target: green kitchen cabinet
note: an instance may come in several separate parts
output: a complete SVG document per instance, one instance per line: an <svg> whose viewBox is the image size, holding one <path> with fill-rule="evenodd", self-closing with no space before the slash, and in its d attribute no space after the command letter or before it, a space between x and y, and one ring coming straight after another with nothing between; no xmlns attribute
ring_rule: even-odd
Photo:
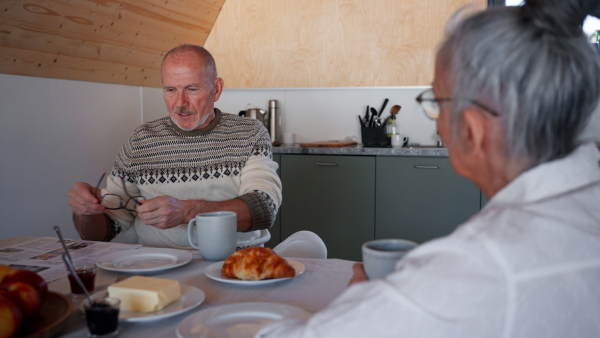
<svg viewBox="0 0 600 338"><path fill-rule="evenodd" d="M281 225L281 210L280 208L273 225L269 230L271 235L271 239L265 244L266 247L273 248L281 242L281 237L280 233ZM273 160L278 163L279 166L277 170L277 174L281 177L281 171L280 173L281 165L281 154L273 154Z"/></svg>
<svg viewBox="0 0 600 338"><path fill-rule="evenodd" d="M479 211L481 203L480 189L471 182L455 173L450 164L448 158L424 157L393 157L379 156L376 163L377 167L376 194L376 215L375 238L399 238L411 240L420 243L451 233L457 226Z"/></svg>
<svg viewBox="0 0 600 338"><path fill-rule="evenodd" d="M300 230L309 230L319 235L326 244L328 251L328 258L336 258L361 261L361 245L366 241L374 239L375 217L375 156L292 155L288 154L281 154L281 176L283 184L283 201L281 211L281 238L283 239Z"/></svg>

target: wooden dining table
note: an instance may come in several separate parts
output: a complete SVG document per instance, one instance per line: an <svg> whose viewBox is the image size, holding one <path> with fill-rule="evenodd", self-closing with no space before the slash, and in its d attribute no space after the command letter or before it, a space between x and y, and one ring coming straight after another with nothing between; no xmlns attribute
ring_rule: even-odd
<svg viewBox="0 0 600 338"><path fill-rule="evenodd" d="M336 259L317 259L291 258L303 264L305 269L301 274L287 280L259 285L238 283L234 284L212 279L205 274L205 269L216 262L204 260L196 250L190 250L192 260L181 266L153 272L135 273L106 270L98 267L94 295L104 294L108 286L116 281L121 275L126 277L138 275L178 280L180 284L197 288L204 292L205 298L200 305L182 313L166 318L133 322L121 320L119 324L119 337L175 337L178 326L187 317L220 305L254 302L286 304L303 310L311 314L321 310L345 290L352 275L352 261ZM62 324L57 337L86 337L88 332L81 306L82 299L72 299L74 307L71 314ZM69 280L65 277L49 283L49 290L61 294L68 295L70 291ZM0 240L0 247L4 243L10 242L10 240ZM21 237L22 241L33 237Z"/></svg>

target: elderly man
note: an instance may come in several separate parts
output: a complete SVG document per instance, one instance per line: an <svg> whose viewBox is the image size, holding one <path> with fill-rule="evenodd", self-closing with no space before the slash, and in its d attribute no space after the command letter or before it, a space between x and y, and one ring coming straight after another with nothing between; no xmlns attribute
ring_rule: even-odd
<svg viewBox="0 0 600 338"><path fill-rule="evenodd" d="M233 211L237 213L238 246L260 245L270 238L266 229L272 225L282 198L280 180L276 173L277 165L272 159L272 145L266 128L258 121L223 113L213 106L220 96L224 86L223 80L217 77L214 59L204 48L192 45L181 45L168 52L161 65L163 93L169 116L144 124L136 129L133 135L123 147L117 157L104 191L83 182L75 183L68 195L77 230L84 239L109 241L117 236L116 241L137 243L157 247L190 248L187 237L187 222L198 214L213 211Z"/></svg>
<svg viewBox="0 0 600 338"><path fill-rule="evenodd" d="M263 328L257 337L487 337L600 337L600 188L600 154L596 145L582 136L598 103L600 89L600 60L589 44L580 27L587 14L600 15L600 3L596 0L530 0L522 7L507 7L489 10L467 18L445 38L437 55L433 87L416 98L428 116L435 119L455 170L477 184L489 200L484 209L448 236L419 246L397 263L395 271L384 279L362 282L366 279L361 264L356 264L351 286L334 302L306 322L291 320L274 323Z"/></svg>

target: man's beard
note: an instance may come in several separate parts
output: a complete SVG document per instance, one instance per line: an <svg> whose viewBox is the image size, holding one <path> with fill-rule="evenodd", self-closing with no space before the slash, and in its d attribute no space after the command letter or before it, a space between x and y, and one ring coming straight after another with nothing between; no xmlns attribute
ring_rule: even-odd
<svg viewBox="0 0 600 338"><path fill-rule="evenodd" d="M200 126L204 124L210 117L214 116L214 112L210 112L212 113L206 115L196 122L197 123L193 126L188 128L183 128L171 115L171 119L174 124L175 124L181 129L185 131L191 131L195 130ZM184 109L180 107L181 108L175 108L173 111L174 114L194 114L197 112L194 110Z"/></svg>

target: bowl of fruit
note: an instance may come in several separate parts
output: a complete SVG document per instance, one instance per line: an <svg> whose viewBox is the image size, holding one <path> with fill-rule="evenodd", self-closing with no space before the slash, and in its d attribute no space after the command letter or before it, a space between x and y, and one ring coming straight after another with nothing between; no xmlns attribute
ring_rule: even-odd
<svg viewBox="0 0 600 338"><path fill-rule="evenodd" d="M49 291L47 283L38 273L24 269L15 269L7 265L0 265L0 338L11 337L45 338L55 336L61 329L64 322L73 311L73 304L70 298L62 294Z"/></svg>

